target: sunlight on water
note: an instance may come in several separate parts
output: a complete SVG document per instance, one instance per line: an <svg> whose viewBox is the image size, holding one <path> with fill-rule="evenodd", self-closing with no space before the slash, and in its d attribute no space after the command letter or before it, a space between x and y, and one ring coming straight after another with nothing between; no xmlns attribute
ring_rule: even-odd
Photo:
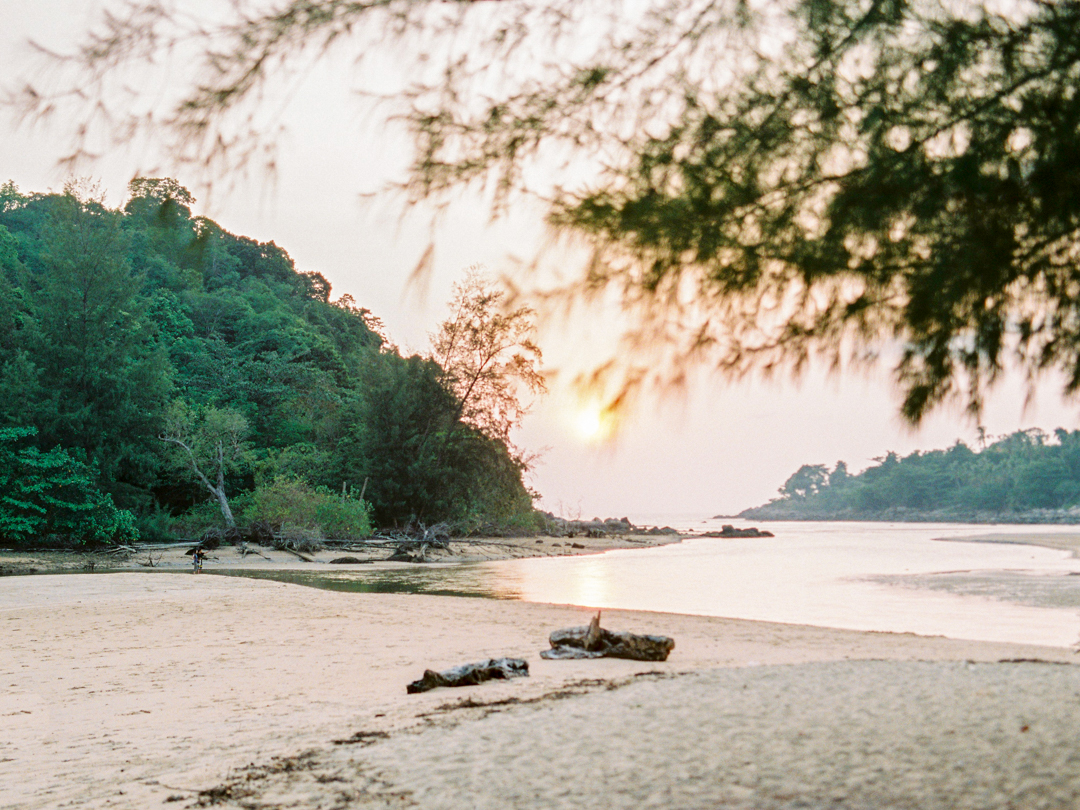
<svg viewBox="0 0 1080 810"><path fill-rule="evenodd" d="M1080 570L1080 562L1061 551L1018 545L935 542L935 536L988 533L987 527L868 524L769 524L776 539L734 539L698 538L662 548L613 552L590 559L586 566L565 558L519 560L488 563L494 576L514 574L524 600L743 618L844 628L1068 646L1080 639L1080 616L1076 610L1017 603L1016 579L1045 584L1051 576L1080 603L1080 578L1067 576ZM1017 572L1009 598L994 598L950 585L947 572L966 571L971 578L1011 570ZM882 576L898 578L894 583L879 581Z"/></svg>
<svg viewBox="0 0 1080 810"><path fill-rule="evenodd" d="M1022 545L934 541L938 538L986 534L1079 533L1076 527L1005 527L919 524L769 523L776 538L695 538L659 548L611 551L603 555L525 559L457 565L370 567L353 571L265 573L272 578L340 590L478 596L575 605L730 617L851 629L902 632L983 640L1070 646L1080 639L1080 562L1062 551ZM684 530L718 530L722 521L666 522Z"/></svg>

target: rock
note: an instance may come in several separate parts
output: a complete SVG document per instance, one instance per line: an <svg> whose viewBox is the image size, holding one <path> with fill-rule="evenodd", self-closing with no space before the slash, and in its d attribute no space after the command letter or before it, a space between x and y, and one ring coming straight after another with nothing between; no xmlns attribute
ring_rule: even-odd
<svg viewBox="0 0 1080 810"><path fill-rule="evenodd" d="M648 661L665 661L676 644L670 637L654 635L638 635L626 632L613 632L599 627L600 613L585 627L574 627L553 631L549 638L552 649L541 651L541 657L547 659L577 659L606 657Z"/></svg>
<svg viewBox="0 0 1080 810"><path fill-rule="evenodd" d="M369 560L362 560L358 558L350 556L345 556L330 560L328 564L369 564L374 561Z"/></svg>
<svg viewBox="0 0 1080 810"><path fill-rule="evenodd" d="M525 677L529 675L528 664L525 660L513 658L498 658L463 665L439 672L425 670L422 678L409 684L406 691L410 694L424 692L442 686L452 687L474 685L493 679L509 679L515 677Z"/></svg>
<svg viewBox="0 0 1080 810"><path fill-rule="evenodd" d="M665 527L653 527L641 532L644 534L650 536L654 536L675 534L679 534L678 530L666 525Z"/></svg>
<svg viewBox="0 0 1080 810"><path fill-rule="evenodd" d="M424 543L408 542L400 543L386 560L390 561L416 563L425 563L429 561L426 555L428 548L428 544Z"/></svg>
<svg viewBox="0 0 1080 810"><path fill-rule="evenodd" d="M747 538L774 537L773 533L752 527L742 529L738 529L729 524L723 524L720 532L709 532L703 533L698 536L705 537L730 538Z"/></svg>

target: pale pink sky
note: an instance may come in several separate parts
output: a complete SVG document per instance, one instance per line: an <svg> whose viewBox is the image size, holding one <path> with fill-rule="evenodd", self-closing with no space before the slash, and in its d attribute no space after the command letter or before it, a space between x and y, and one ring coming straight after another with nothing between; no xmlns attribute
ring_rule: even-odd
<svg viewBox="0 0 1080 810"><path fill-rule="evenodd" d="M812 371L798 383L787 380L730 382L706 377L684 396L637 408L614 445L596 447L578 436L572 396L560 385L535 406L516 442L543 455L531 480L545 508L571 516L703 516L734 512L767 500L800 464L844 461L859 470L890 449L900 453L949 446L959 437L974 445L975 428L956 410L937 412L915 433L896 418L898 401L885 369L831 377ZM473 201L454 206L438 233L435 263L426 296L407 289L406 280L427 243L428 229L422 217L401 223L380 204L362 203L359 197L400 172L406 158L399 133L382 131L364 116L340 76L327 67L314 69L294 83L288 99L281 101L280 167L272 183L262 175L234 178L231 192L218 187L208 203L198 175L169 171L201 198L195 209L233 232L276 243L288 251L301 271L320 271L332 282L335 296L348 293L383 319L397 344L420 352L442 316L451 285L468 265L483 264L496 274L512 267L512 257L526 258L544 234L537 211L517 209L512 222L490 223L487 211ZM86 24L94 5L83 0L5 0L0 42L0 86L8 91L38 63L25 41L30 37L61 50ZM60 190L66 178L55 164L68 145L54 129L16 128L0 110L0 182L13 179L23 191ZM983 422L994 436L1030 426L1078 428L1077 407L1060 401L1057 387L1044 384L1033 406L1025 410L1023 385L1010 377L990 400ZM593 317L553 326L540 335L546 358L557 367L580 366L610 348L613 325ZM113 205L121 204L127 181L136 173L159 173L167 163L151 144L109 153L82 173L98 179Z"/></svg>

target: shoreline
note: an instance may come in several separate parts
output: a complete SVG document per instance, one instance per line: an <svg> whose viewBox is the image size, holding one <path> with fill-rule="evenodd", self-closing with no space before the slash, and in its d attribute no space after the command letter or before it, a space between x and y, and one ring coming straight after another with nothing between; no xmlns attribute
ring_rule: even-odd
<svg viewBox="0 0 1080 810"><path fill-rule="evenodd" d="M867 522L908 523L950 523L988 525L1028 526L1035 525L1080 526L1080 510L1036 509L1023 512L1000 512L975 510L968 512L951 511L929 512L903 507L889 507L868 513L848 511L807 511L775 504L765 504L747 509L731 517L742 520L766 522Z"/></svg>
<svg viewBox="0 0 1080 810"><path fill-rule="evenodd" d="M246 553L239 546L222 546L208 552L204 570L209 571L215 568L245 570L275 569L318 570L349 569L349 564L334 565L332 560L353 557L358 565L381 563L410 566L437 563L475 562L536 557L576 556L602 553L610 550L654 547L681 542L686 535L674 534L638 534L628 533L598 537L563 537L545 536L485 538L451 538L449 549L429 549L427 563L392 562L387 559L393 549L389 546L352 550L333 548L301 553L248 544ZM191 573L192 563L188 551L199 544L174 548L140 547L134 554L116 555L105 552L0 550L0 576L114 572L167 571Z"/></svg>
<svg viewBox="0 0 1080 810"><path fill-rule="evenodd" d="M535 715L559 725L586 721L597 729L669 700L692 705L701 679L737 680L707 694L741 696L775 680L798 705L818 683L845 706L850 696L830 685L851 667L877 667L874 683L893 684L879 698L885 708L918 672L903 670L900 662L932 662L959 677L973 665L1017 667L1000 661L1032 660L1076 665L1075 652L1065 649L636 611L605 610L602 624L610 629L672 636L677 646L666 663L615 660L549 661L538 658L552 629L586 623L593 611L571 607L459 597L328 592L265 580L181 575L144 576L133 574L12 577L0 588L0 617L6 633L0 713L11 733L0 741L0 782L6 786L5 807L34 810L57 807L140 809L177 801L177 807L334 806L345 790L358 806L430 807L462 795L439 779L456 779L471 769L446 771L446 734L486 740L498 750L521 744ZM664 711L647 721L653 726L594 739L578 771L603 773L634 759L638 745L692 763L701 753L680 748L681 724ZM531 677L407 696L404 686L427 670L506 655L528 660ZM527 769L498 790L551 784L548 760L524 754L512 767ZM669 792L689 783L670 774L656 775ZM538 799L505 805L527 807L577 806ZM722 711L710 709L697 724L707 730ZM424 775L397 768L425 762ZM1077 666L1060 668L1075 680ZM1047 699L1047 713L1062 707Z"/></svg>
<svg viewBox="0 0 1080 810"><path fill-rule="evenodd" d="M1028 534L1020 532L1015 534L991 533L983 535L960 537L945 536L933 539L940 541L1020 545L1028 545L1070 552L1072 557L1080 559L1080 531L1076 534Z"/></svg>

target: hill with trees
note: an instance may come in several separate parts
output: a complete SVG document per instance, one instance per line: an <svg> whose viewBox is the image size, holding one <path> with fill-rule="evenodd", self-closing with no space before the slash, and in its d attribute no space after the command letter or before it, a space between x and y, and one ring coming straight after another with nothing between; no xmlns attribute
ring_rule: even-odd
<svg viewBox="0 0 1080 810"><path fill-rule="evenodd" d="M826 465L803 465L780 488L779 497L762 506L743 511L739 517L758 520L834 520L945 521L1020 523L1080 523L1080 432L1058 429L1051 436L1038 429L1019 431L987 444L978 452L958 440L950 449L913 453L903 458L891 452L861 473L852 475L842 460L830 471Z"/></svg>
<svg viewBox="0 0 1080 810"><path fill-rule="evenodd" d="M378 319L347 295L331 301L331 285L321 274L300 272L283 248L233 234L191 211L192 195L172 179L133 180L123 209L109 209L92 191L73 185L60 194L24 194L10 182L0 188L0 542L14 543L50 537L75 544L154 539L261 521L302 534L365 535L376 525L451 522L458 531L529 529L535 519L522 455L508 440L523 411L516 398L516 381L539 391L539 353L530 341L531 311L503 312L501 294L473 276L457 287L453 316L440 330L439 357L405 356L389 341Z"/></svg>

